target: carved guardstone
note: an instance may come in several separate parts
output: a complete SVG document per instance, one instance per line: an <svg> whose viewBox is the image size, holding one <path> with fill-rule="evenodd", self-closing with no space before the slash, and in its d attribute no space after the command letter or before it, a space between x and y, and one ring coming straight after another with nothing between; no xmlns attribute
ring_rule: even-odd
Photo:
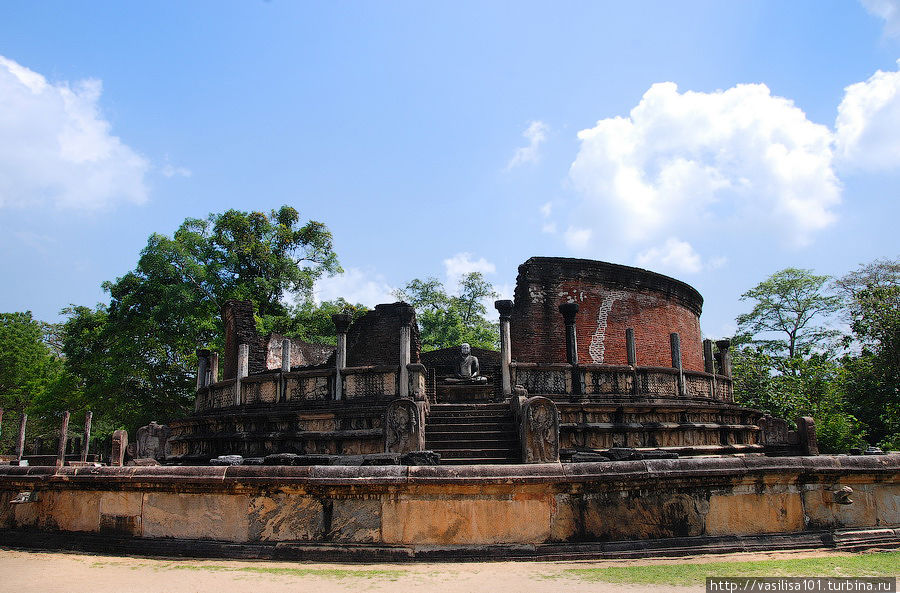
<svg viewBox="0 0 900 593"><path fill-rule="evenodd" d="M559 417L556 405L548 398L537 396L525 400L521 408L522 426L522 442L523 462L528 463L554 463L559 461Z"/></svg>
<svg viewBox="0 0 900 593"><path fill-rule="evenodd" d="M162 460L166 458L168 454L167 442L170 435L170 429L165 425L161 425L153 421L149 425L141 427L137 430L135 438L136 442L135 451L135 457L141 459L149 459Z"/></svg>
<svg viewBox="0 0 900 593"><path fill-rule="evenodd" d="M399 399L391 402L386 409L384 421L385 433L385 453L406 453L424 450L424 428L419 406L411 399Z"/></svg>

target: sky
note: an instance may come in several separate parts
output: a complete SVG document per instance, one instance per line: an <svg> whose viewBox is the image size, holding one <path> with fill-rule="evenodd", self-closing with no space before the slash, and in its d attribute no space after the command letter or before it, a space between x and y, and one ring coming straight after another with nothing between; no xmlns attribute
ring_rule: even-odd
<svg viewBox="0 0 900 593"><path fill-rule="evenodd" d="M101 285L133 269L150 233L172 234L184 219L228 210L268 211L286 204L329 227L344 274L318 282L316 298L378 304L413 278L437 277L452 289L463 273L480 270L504 298L511 298L518 266L531 256L583 257L642 267L684 280L704 295L703 332L714 339L732 334L735 316L752 308L740 295L779 269L794 266L837 277L879 257L900 257L900 0L617 2L325 2L4 2L0 30L0 311L31 310L38 319L59 321L63 307L108 302Z"/></svg>

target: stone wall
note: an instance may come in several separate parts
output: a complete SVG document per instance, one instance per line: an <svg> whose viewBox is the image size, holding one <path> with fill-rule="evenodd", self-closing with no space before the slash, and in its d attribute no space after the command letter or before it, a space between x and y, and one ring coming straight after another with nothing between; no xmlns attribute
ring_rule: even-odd
<svg viewBox="0 0 900 593"><path fill-rule="evenodd" d="M257 373L266 370L266 350L265 345L256 330L253 303L249 301L230 300L225 302L222 309L222 315L225 331L225 344L223 362L223 380L237 378L237 368L238 346L242 344L249 344L249 374Z"/></svg>
<svg viewBox="0 0 900 593"><path fill-rule="evenodd" d="M234 542L255 547L229 547L224 554L258 553L266 546L321 543L339 551L345 543L374 546L403 545L418 550L462 546L484 555L484 546L547 546L587 552L591 543L669 538L797 534L812 533L818 543L837 540L849 529L867 529L868 537L900 538L900 454L868 457L752 458L683 459L601 463L442 467L268 467L252 466L214 467L52 468L0 466L0 535L5 543L51 533L82 533L120 537L118 546L131 545L128 538L143 538L145 550L162 538L179 538L180 553L190 553L191 542ZM34 491L36 502L10 504L17 493ZM851 487L850 505L839 492Z"/></svg>
<svg viewBox="0 0 900 593"><path fill-rule="evenodd" d="M677 332L681 338L683 367L687 370L704 371L702 341L699 321L703 300L697 291L683 282L642 269L584 259L533 257L520 266L515 292L515 306L511 318L512 359L519 362L566 363L565 329L558 305L564 302L576 302L579 306L576 321L579 363L627 364L625 329L634 328L638 365L671 367L670 333Z"/></svg>

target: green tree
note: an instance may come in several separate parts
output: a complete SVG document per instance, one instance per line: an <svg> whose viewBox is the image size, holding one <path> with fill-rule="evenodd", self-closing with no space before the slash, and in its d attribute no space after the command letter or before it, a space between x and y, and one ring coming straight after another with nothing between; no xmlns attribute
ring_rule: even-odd
<svg viewBox="0 0 900 593"><path fill-rule="evenodd" d="M103 285L110 295L109 307L69 307L62 334L67 367L81 379L79 396L115 423L132 428L153 420L174 417L191 410L195 349L199 347L221 348L224 341L220 319L221 306L227 299L248 299L254 302L262 326L276 326L290 316L289 296L310 299L314 281L322 275L340 271L329 232L323 224L312 221L301 224L298 211L286 206L268 214L231 210L201 219L186 219L171 238L158 234L151 235L134 271Z"/></svg>
<svg viewBox="0 0 900 593"><path fill-rule="evenodd" d="M847 344L859 350L846 355L843 360L843 385L853 411L867 426L871 442L877 443L886 448L900 449L900 260L881 259L862 266L836 281L836 285L845 301L846 317L853 334L847 338Z"/></svg>
<svg viewBox="0 0 900 593"><path fill-rule="evenodd" d="M741 296L742 301L755 300L753 310L737 317L739 341L750 341L775 354L792 358L796 355L806 353L816 347L821 347L836 336L836 332L819 323L839 309L841 305L840 297L826 294L824 288L830 277L814 275L810 270L787 268L774 274Z"/></svg>
<svg viewBox="0 0 900 593"><path fill-rule="evenodd" d="M307 342L321 344L336 345L337 336L331 316L338 313L349 313L354 321L366 313L368 309L360 303L352 304L341 297L333 301L324 301L318 304L310 299L306 300L290 309L288 315L276 317L270 317L262 321L259 327L260 333L279 333L291 338L296 338Z"/></svg>
<svg viewBox="0 0 900 593"><path fill-rule="evenodd" d="M499 338L497 325L486 320L487 308L483 301L497 296L491 284L485 280L482 273L474 272L466 275L459 281L459 295L449 295L440 281L432 277L423 280L415 279L411 281L402 289L395 292L395 296L413 306L416 310L423 350L428 351L455 346L465 342L474 347L493 349L499 348Z"/></svg>
<svg viewBox="0 0 900 593"><path fill-rule="evenodd" d="M756 301L751 312L739 316L733 369L736 400L743 404L760 409L791 421L800 415L811 415L816 421L820 447L825 452L841 452L860 443L865 430L847 405L841 385L842 368L834 355L835 339L839 333L825 325L842 304L838 296L826 293L827 276L818 276L807 270L790 268L777 272L742 295L742 300Z"/></svg>

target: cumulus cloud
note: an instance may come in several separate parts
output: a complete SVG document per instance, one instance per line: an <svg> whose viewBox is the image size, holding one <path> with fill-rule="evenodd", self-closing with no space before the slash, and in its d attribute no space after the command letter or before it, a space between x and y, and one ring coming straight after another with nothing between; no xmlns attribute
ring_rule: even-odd
<svg viewBox="0 0 900 593"><path fill-rule="evenodd" d="M394 288L390 286L384 277L380 274L355 268L347 268L344 273L330 277L324 277L315 282L314 293L314 299L318 302L334 300L341 297L353 304L360 303L370 307L383 303L391 303L397 301L393 294Z"/></svg>
<svg viewBox="0 0 900 593"><path fill-rule="evenodd" d="M473 272L479 272L483 274L490 274L496 271L495 265L484 258L473 259L473 254L466 252L460 252L449 258L443 260L448 290L454 291L462 277Z"/></svg>
<svg viewBox="0 0 900 593"><path fill-rule="evenodd" d="M715 266L704 265L701 256L696 252L691 244L674 237L669 237L663 245L650 248L638 254L636 260L638 265L656 270L691 274L700 272L705 268Z"/></svg>
<svg viewBox="0 0 900 593"><path fill-rule="evenodd" d="M832 132L825 126L811 122L792 101L772 95L764 84L746 84L713 93L679 92L674 82L653 84L629 116L599 120L595 127L579 132L580 148L569 175L583 202L578 221L596 220L603 225L601 234L634 245L648 244L681 231L727 227L744 228L751 222L755 227L773 230L794 244L806 244L814 233L835 221L834 207L840 202L840 185L833 169ZM591 235L581 232L567 235L568 244L586 248Z"/></svg>
<svg viewBox="0 0 900 593"><path fill-rule="evenodd" d="M73 209L94 210L122 202L141 203L148 199L144 178L149 168L149 162L111 133L111 126L103 117L98 104L102 88L100 81L91 79L79 81L73 84L48 82L44 76L0 55L0 207L28 207L41 204L49 204Z"/></svg>
<svg viewBox="0 0 900 593"><path fill-rule="evenodd" d="M890 36L896 36L900 35L900 0L860 0L868 12L884 20L885 22L885 33Z"/></svg>
<svg viewBox="0 0 900 593"><path fill-rule="evenodd" d="M565 243L572 251L579 252L586 250L589 245L593 232L590 228L582 228L571 226L566 229L563 235Z"/></svg>
<svg viewBox="0 0 900 593"><path fill-rule="evenodd" d="M886 72L879 70L867 80L846 87L844 97L838 108L836 123L836 145L841 164L855 169L882 170L897 167L900 162L900 71Z"/></svg>
<svg viewBox="0 0 900 593"><path fill-rule="evenodd" d="M539 150L540 146L546 139L546 135L549 129L547 125L540 121L532 121L522 135L528 141L528 145L517 149L513 156L508 163L506 169L509 170L525 163L534 163L538 162L540 157Z"/></svg>

